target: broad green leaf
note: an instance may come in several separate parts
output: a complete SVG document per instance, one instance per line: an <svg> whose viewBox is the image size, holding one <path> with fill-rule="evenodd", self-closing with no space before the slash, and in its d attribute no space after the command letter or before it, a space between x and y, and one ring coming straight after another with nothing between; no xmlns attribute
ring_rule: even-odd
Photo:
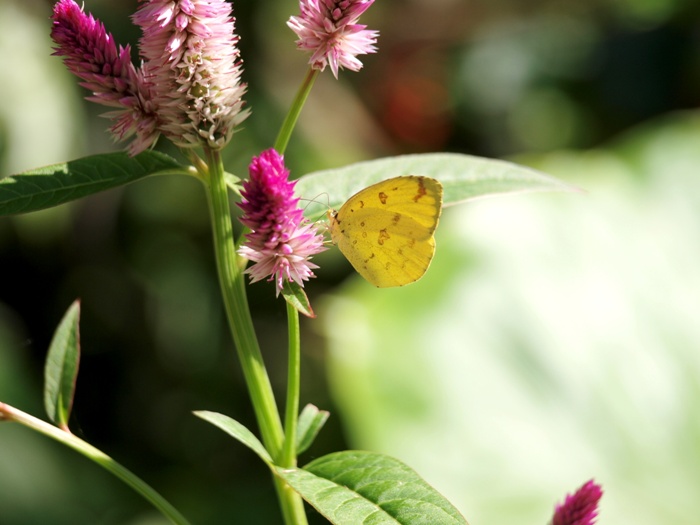
<svg viewBox="0 0 700 525"><path fill-rule="evenodd" d="M297 427L297 441L296 445L297 453L300 454L309 448L313 442L330 415L328 411L320 410L313 404L307 404L299 416Z"/></svg>
<svg viewBox="0 0 700 525"><path fill-rule="evenodd" d="M246 446L258 455L262 460L268 464L272 464L272 459L264 446L252 432L240 423L233 419L222 414L209 411L195 411L194 414L224 431Z"/></svg>
<svg viewBox="0 0 700 525"><path fill-rule="evenodd" d="M332 523L346 525L466 525L466 521L456 509L411 469L396 459L376 453L357 451L343 451L322 457L301 468L290 469L276 468L276 473Z"/></svg>
<svg viewBox="0 0 700 525"><path fill-rule="evenodd" d="M50 420L60 427L66 429L73 401L80 356L79 329L80 304L77 299L69 308L60 323L52 339L47 356L45 366L44 405Z"/></svg>
<svg viewBox="0 0 700 525"><path fill-rule="evenodd" d="M0 179L0 216L31 212L59 205L88 196L95 193L127 184L150 175L163 174L189 174L188 168L169 156L155 151L146 151L132 158L123 152L96 155L37 169Z"/></svg>
<svg viewBox="0 0 700 525"><path fill-rule="evenodd" d="M299 283L293 282L285 281L283 286L282 293L285 300L294 308L299 312L304 315L311 318L315 318L316 316L311 306L303 287L298 284Z"/></svg>
<svg viewBox="0 0 700 525"><path fill-rule="evenodd" d="M315 219L323 215L329 207L337 209L351 196L361 189L385 179L405 175L420 175L435 178L442 183L444 189L443 204L449 206L483 196L515 192L536 191L579 191L572 186L532 169L505 161L452 153L433 153L390 157L348 165L341 168L319 171L301 177L296 184L296 194L310 203L303 202L306 216Z"/></svg>

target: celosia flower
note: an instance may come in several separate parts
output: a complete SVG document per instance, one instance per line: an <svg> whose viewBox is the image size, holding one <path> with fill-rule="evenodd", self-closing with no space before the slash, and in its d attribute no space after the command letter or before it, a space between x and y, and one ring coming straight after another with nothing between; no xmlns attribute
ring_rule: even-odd
<svg viewBox="0 0 700 525"><path fill-rule="evenodd" d="M140 41L140 52L145 61L144 66L148 81L152 83L162 122L161 129L177 146L190 147L204 144L212 148L221 148L228 143L237 125L247 117L248 111L242 110L246 85L240 83L241 64L230 3L224 0L141 0L142 4L133 18L135 23L142 28L143 35Z"/></svg>
<svg viewBox="0 0 700 525"><path fill-rule="evenodd" d="M581 487L573 494L567 495L564 502L556 506L555 512L552 521L552 525L593 525L598 514L598 505L599 501L602 496L602 488L591 479Z"/></svg>
<svg viewBox="0 0 700 525"><path fill-rule="evenodd" d="M318 233L314 224L306 221L303 216L303 211L298 206L299 199L294 197L295 181L288 181L289 173L284 164L282 156L272 148L261 153L259 157L254 157L249 168L250 179L243 183L242 201L239 205L244 212L241 222L252 231L246 235L246 242L239 250L239 254L254 262L246 271L251 277L251 282L256 282L266 278L271 281L275 281L278 296L285 283L293 281L302 286L304 281L314 276L312 269L319 267L308 260L311 256L326 249L323 244L323 236Z"/></svg>
<svg viewBox="0 0 700 525"><path fill-rule="evenodd" d="M365 25L356 24L360 16L375 0L300 0L300 16L292 16L286 24L298 35L297 48L313 53L309 61L312 68L323 71L328 63L336 79L340 68L346 68L356 72L362 68L362 63L357 59L357 55L376 52L377 31L367 30Z"/></svg>
<svg viewBox="0 0 700 525"><path fill-rule="evenodd" d="M143 71L135 68L131 60L129 46L117 47L111 34L107 33L103 25L90 15L84 13L80 7L72 0L61 0L54 5L53 17L52 38L57 45L54 54L62 57L69 70L83 80L80 84L94 93L86 99L117 109L104 115L116 121L110 129L117 140L122 140L136 134L135 139L128 148L131 155L135 155L153 145L159 134L157 130L158 121L150 89L143 76Z"/></svg>

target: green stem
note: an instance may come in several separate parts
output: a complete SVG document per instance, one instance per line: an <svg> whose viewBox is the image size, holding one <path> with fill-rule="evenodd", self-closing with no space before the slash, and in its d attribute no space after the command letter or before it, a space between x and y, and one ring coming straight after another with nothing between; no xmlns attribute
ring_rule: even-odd
<svg viewBox="0 0 700 525"><path fill-rule="evenodd" d="M300 390L300 344L298 311L287 302L288 326L289 344L287 396L285 415L285 438L281 457L277 458L283 467L296 466L296 435ZM293 130L303 107L313 86L319 71L309 68L292 104L283 122L273 147L278 153L283 154L289 142Z"/></svg>
<svg viewBox="0 0 700 525"><path fill-rule="evenodd" d="M265 447L274 459L281 458L284 441L284 434L278 410L256 337L246 296L242 268L238 263L233 235L227 189L225 182L222 162L218 152L207 151L209 182L208 192L214 236L217 265L227 316ZM289 525L306 525L307 521L301 496L290 488L285 482L275 476L274 480L285 523Z"/></svg>
<svg viewBox="0 0 700 525"><path fill-rule="evenodd" d="M287 396L285 414L285 434L281 456L276 458L282 467L291 467L296 465L296 438L300 390L300 343L298 311L287 302L289 346ZM279 154L284 154L292 133L302 109L318 75L318 71L310 68L307 73L283 122L274 144L274 148ZM280 478L275 478L275 484L282 506L285 523L303 525L307 523L302 499Z"/></svg>
<svg viewBox="0 0 700 525"><path fill-rule="evenodd" d="M300 341L299 318L298 312L291 304L287 303L289 349L288 350L288 368L287 391L285 418L285 436L283 449L279 464L283 467L291 467L296 466L296 443L297 423L299 411L300 387Z"/></svg>
<svg viewBox="0 0 700 525"><path fill-rule="evenodd" d="M282 425L272 389L255 334L245 291L243 275L238 263L234 242L227 188L225 183L223 165L219 154L215 151L207 150L207 157L209 172L209 199L218 273L227 317L261 433L263 442L273 458L278 457L282 448L283 438Z"/></svg>
<svg viewBox="0 0 700 525"><path fill-rule="evenodd" d="M285 481L278 477L274 476L275 487L279 498L282 510L285 525L306 525L308 523L304 507L304 503L300 495L289 486Z"/></svg>
<svg viewBox="0 0 700 525"><path fill-rule="evenodd" d="M0 421L4 420L17 422L45 435L75 450L104 468L120 479L150 502L165 516L173 523L179 525L189 525L188 521L167 501L151 487L133 473L93 446L70 433L8 405L0 402Z"/></svg>
<svg viewBox="0 0 700 525"><path fill-rule="evenodd" d="M286 149L292 133L305 102L313 86L319 71L314 69L309 68L306 75L286 116L274 144L274 148L278 153L283 154Z"/></svg>
<svg viewBox="0 0 700 525"><path fill-rule="evenodd" d="M298 311L287 302L289 349L287 396L285 418L285 436L283 448L278 464L283 467L296 467L296 439L300 391L300 343L299 320ZM307 521L302 500L295 491L281 479L276 477L275 482L278 496L283 503L282 507L286 523L291 523L299 525L305 525Z"/></svg>

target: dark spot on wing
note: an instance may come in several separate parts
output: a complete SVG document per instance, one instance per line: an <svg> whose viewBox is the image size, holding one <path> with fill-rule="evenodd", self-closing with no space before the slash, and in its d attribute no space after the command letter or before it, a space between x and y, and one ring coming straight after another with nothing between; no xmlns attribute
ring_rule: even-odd
<svg viewBox="0 0 700 525"><path fill-rule="evenodd" d="M387 229L383 229L379 231L378 241L377 241L379 245L383 245L385 241L389 239L391 237L390 236L386 230Z"/></svg>
<svg viewBox="0 0 700 525"><path fill-rule="evenodd" d="M422 178L418 178L418 185L419 185L417 194L413 197L414 202L418 202L418 200L428 193L425 187L424 182Z"/></svg>
<svg viewBox="0 0 700 525"><path fill-rule="evenodd" d="M379 192L378 197L380 201L382 204L386 204L388 197L385 192Z"/></svg>

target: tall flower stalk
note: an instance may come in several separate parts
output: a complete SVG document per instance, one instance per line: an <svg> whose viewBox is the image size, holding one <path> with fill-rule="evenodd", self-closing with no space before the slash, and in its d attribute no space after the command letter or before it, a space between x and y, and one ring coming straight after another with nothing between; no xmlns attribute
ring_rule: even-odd
<svg viewBox="0 0 700 525"><path fill-rule="evenodd" d="M228 144L237 126L250 115L242 100L247 88L241 81L242 70L231 4L224 0L142 0L133 20L143 31L138 50L143 63L137 67L131 62L129 46L119 48L101 23L86 13L72 0L61 0L55 5L53 34L57 55L63 56L67 66L93 94L88 99L116 109L106 115L116 121L110 130L119 141L135 135L128 152L133 156L152 146L160 134L165 135L194 162L197 174L207 187L219 279L227 316L264 445L276 465L287 469L297 465L296 434L300 392L300 344L298 311L288 303L289 335L288 387L283 426L252 323L245 288L243 258L253 263L246 271L254 282L264 279L274 280L277 296L288 284L300 287L314 275L310 257L324 249L323 236L304 217L282 158L297 120L317 75L328 65L336 78L340 69L358 70L363 66L356 56L375 52L377 33L356 22L374 0L300 0L301 14L287 23L299 36L298 47L311 53L310 67L273 146L252 160L249 179L242 186L243 224L249 229L244 245L236 252L226 183L220 150ZM300 525L306 524L303 501L280 477L274 477L285 523ZM204 152L201 158L194 148Z"/></svg>
<svg viewBox="0 0 700 525"><path fill-rule="evenodd" d="M278 464L282 463L285 448L285 440L297 438L284 432L275 399L255 333L245 291L245 284L235 248L227 190L221 157L218 151L207 149L208 179L208 192L213 230L218 273L228 320L261 432L264 445L272 457ZM303 525L307 522L301 497L276 476L274 480L286 525Z"/></svg>
<svg viewBox="0 0 700 525"><path fill-rule="evenodd" d="M240 82L241 64L230 3L223 0L143 0L133 20L144 30L139 47L144 63L138 68L131 62L129 46L119 48L100 22L84 12L73 0L61 0L55 5L53 34L57 55L63 56L68 68L82 80L81 84L93 92L89 99L118 109L107 116L116 120L111 132L119 139L137 135L128 150L132 156L152 146L160 132L188 153L196 146L204 150L204 159L190 153L202 181L207 185L219 278L227 317L249 391L264 445L277 464L291 466L296 463L293 444L294 432L285 433L251 319L239 257L236 253L223 165L219 151L228 144L235 129L249 114L242 99L247 87ZM282 257L273 266L280 283L285 277L301 282L311 276L312 265L298 259L298 254L322 248L321 237L313 234L310 225L302 225L300 213L290 209L277 248ZM303 504L299 495L276 476L275 481L285 522L289 525L306 523ZM254 245L268 250L274 243L271 235L266 235L266 246ZM298 406L298 376L292 389L297 391L293 405ZM282 204L297 203L286 193ZM298 358L298 329L295 346Z"/></svg>

